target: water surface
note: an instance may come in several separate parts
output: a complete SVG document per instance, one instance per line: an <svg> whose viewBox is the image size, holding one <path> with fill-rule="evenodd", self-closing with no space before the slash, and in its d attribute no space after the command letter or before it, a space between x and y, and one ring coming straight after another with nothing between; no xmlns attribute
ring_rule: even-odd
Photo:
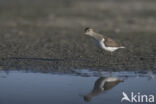
<svg viewBox="0 0 156 104"><path fill-rule="evenodd" d="M146 73L145 74L130 72L113 72L111 73L107 72L103 72L99 73L94 71L95 72L91 72L87 70L82 70L84 71L78 71L76 72L80 74L65 74L37 73L18 71L10 71L7 73L3 71L0 71L0 104L66 104L105 104L119 104L121 103L122 93L123 92L127 93L129 96L131 92L133 92L137 94L139 92L142 94L151 94L156 95L156 82L155 75L150 75ZM114 78L119 79L118 81L109 83L105 83L105 85L104 90L101 90L99 86L102 81L107 79L109 78ZM127 103L126 101L122 102L123 103Z"/></svg>

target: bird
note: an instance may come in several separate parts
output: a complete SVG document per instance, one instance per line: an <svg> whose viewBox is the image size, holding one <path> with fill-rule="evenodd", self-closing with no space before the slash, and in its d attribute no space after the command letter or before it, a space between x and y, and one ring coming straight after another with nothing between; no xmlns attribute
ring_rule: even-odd
<svg viewBox="0 0 156 104"><path fill-rule="evenodd" d="M84 100L88 102L91 101L92 97L96 96L102 93L111 89L117 85L121 82L124 82L124 79L121 79L117 77L100 77L95 81L94 86L91 92L84 96Z"/></svg>
<svg viewBox="0 0 156 104"><path fill-rule="evenodd" d="M120 45L114 40L104 35L94 32L94 30L92 28L88 27L84 29L86 35L90 36L94 39L97 46L105 50L106 51L110 52L112 56L112 52L113 52L119 49L125 48L125 47Z"/></svg>

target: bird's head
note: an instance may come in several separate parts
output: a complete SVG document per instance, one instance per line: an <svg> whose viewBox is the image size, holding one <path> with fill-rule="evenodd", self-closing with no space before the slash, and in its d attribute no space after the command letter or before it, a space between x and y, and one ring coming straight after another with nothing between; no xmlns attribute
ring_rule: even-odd
<svg viewBox="0 0 156 104"><path fill-rule="evenodd" d="M93 31L94 32L92 28L87 27L87 28L84 29L86 35L92 35Z"/></svg>
<svg viewBox="0 0 156 104"><path fill-rule="evenodd" d="M87 95L85 97L84 95L84 100L87 102L91 101L92 97L93 96Z"/></svg>

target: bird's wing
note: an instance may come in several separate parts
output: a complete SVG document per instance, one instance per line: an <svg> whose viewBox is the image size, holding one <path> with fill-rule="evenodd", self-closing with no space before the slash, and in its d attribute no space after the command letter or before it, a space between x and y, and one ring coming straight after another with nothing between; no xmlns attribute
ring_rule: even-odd
<svg viewBox="0 0 156 104"><path fill-rule="evenodd" d="M104 42L107 47L120 47L120 45L115 41L110 38L107 37Z"/></svg>

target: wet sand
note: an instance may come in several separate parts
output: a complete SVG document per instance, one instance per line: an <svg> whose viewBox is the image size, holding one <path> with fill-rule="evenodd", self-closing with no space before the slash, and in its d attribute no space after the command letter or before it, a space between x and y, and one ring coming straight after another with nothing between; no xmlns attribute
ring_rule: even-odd
<svg viewBox="0 0 156 104"><path fill-rule="evenodd" d="M14 0L12 1L8 0L0 1L0 65L0 69L32 69L37 69L45 72L49 70L51 71L55 70L60 71L68 70L74 68L80 69L85 68L98 68L104 70L149 70L147 69L156 70L156 28L156 13L155 0L117 0L119 1L111 0L104 0L106 1L99 0L95 1L91 0L74 0L76 1L69 0L63 1L65 0L54 1L56 0ZM88 26L94 28L96 32L107 35L123 45L126 49L119 50L113 53L113 56L110 56L110 53L99 49L95 46L92 39L84 35L84 28Z"/></svg>

